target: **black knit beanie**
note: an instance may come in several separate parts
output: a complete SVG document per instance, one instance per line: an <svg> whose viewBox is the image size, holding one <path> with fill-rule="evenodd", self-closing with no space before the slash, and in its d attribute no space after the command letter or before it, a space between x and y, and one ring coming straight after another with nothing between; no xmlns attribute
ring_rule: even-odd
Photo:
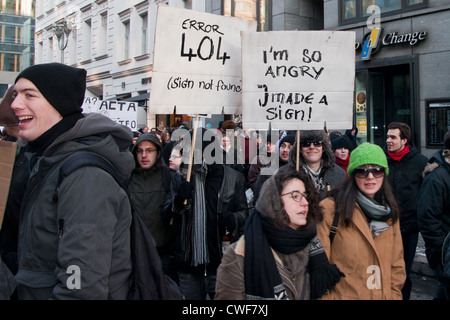
<svg viewBox="0 0 450 320"><path fill-rule="evenodd" d="M16 78L15 83L22 77L32 82L51 105L60 113L63 118L75 113L82 113L83 109L81 107L83 103L86 89L86 70L72 67L59 63L50 63L46 64L40 64L31 66L22 71Z"/></svg>
<svg viewBox="0 0 450 320"><path fill-rule="evenodd" d="M287 135L283 137L279 142L279 146L281 146L282 143L287 142L291 144L292 145L294 145L296 139L295 135Z"/></svg>

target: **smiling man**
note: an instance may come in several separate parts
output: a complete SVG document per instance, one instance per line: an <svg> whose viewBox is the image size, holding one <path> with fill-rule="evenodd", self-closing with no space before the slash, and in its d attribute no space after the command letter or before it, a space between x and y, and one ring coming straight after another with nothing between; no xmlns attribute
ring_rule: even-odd
<svg viewBox="0 0 450 320"><path fill-rule="evenodd" d="M129 150L132 139L131 130L99 114L82 115L82 108L86 87L86 70L55 63L30 66L17 76L14 89L14 100L11 106L19 120L19 135L24 141L26 150L25 165L21 166L22 172L13 172L28 177L20 214L18 245L18 271L15 277L19 299L125 299L129 289L129 277L131 272L130 237L131 210L127 195L110 174L99 168L91 166L82 167L67 176L56 189L61 167L68 157L81 152L93 153L107 159L115 168L120 179L125 180L130 176L133 168L133 158Z"/></svg>
<svg viewBox="0 0 450 320"><path fill-rule="evenodd" d="M412 283L410 279L410 272L414 257L418 240L417 207L415 199L417 199L419 190L423 180L422 173L427 162L427 158L421 154L418 150L411 142L411 129L407 124L399 122L391 122L388 127L385 152L387 156L390 174L388 178L400 207L400 227L402 235L405 262L407 277L402 293L405 300L409 300Z"/></svg>
<svg viewBox="0 0 450 320"><path fill-rule="evenodd" d="M346 172L335 163L335 158L326 132L322 130L306 130L300 132L300 168L309 174L316 187L322 200L325 197L327 192L346 179ZM290 149L289 162L291 166L296 167L296 144Z"/></svg>

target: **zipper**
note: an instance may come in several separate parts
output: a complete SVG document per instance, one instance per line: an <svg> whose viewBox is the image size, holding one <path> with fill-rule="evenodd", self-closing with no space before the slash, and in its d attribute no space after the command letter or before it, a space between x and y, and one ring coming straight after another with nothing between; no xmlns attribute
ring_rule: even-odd
<svg viewBox="0 0 450 320"><path fill-rule="evenodd" d="M61 240L64 233L65 225L65 220L63 219L59 219L58 222L58 242L56 258L57 265L62 268L62 264L60 262L59 257L60 245L62 240Z"/></svg>
<svg viewBox="0 0 450 320"><path fill-rule="evenodd" d="M450 239L449 236L450 236L450 232L449 232L444 239L441 250L441 261L442 265L444 265L444 261L445 255L444 247L445 245L447 240Z"/></svg>
<svg viewBox="0 0 450 320"><path fill-rule="evenodd" d="M59 219L58 224L59 225L58 230L58 239L61 239L63 235L64 231L65 224L65 220L63 219Z"/></svg>

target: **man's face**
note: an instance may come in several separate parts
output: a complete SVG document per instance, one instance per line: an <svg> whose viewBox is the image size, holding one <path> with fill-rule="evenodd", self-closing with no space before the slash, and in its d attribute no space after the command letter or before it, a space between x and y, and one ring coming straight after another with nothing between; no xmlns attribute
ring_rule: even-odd
<svg viewBox="0 0 450 320"><path fill-rule="evenodd" d="M407 139L401 139L400 134L400 130L398 129L389 129L387 133L387 137L386 142L388 151L392 153L398 152L402 150L405 146L407 142Z"/></svg>
<svg viewBox="0 0 450 320"><path fill-rule="evenodd" d="M152 143L149 141L141 141L136 147L136 153L137 159L139 166L143 169L149 169L155 164L158 157L158 150L156 146Z"/></svg>
<svg viewBox="0 0 450 320"><path fill-rule="evenodd" d="M310 167L311 167L315 164L320 163L320 162L322 158L323 151L323 147L322 142L318 141L313 141L315 142L310 142L302 143L301 146L301 152L303 156L305 163Z"/></svg>
<svg viewBox="0 0 450 320"><path fill-rule="evenodd" d="M45 98L32 82L24 78L20 78L15 85L14 90L14 96L15 98L11 106L19 120L19 137L27 141L33 141L39 137L63 118L59 113Z"/></svg>
<svg viewBox="0 0 450 320"><path fill-rule="evenodd" d="M227 136L223 136L222 139L222 146L223 148L227 148L229 147L231 143L230 142L230 138Z"/></svg>
<svg viewBox="0 0 450 320"><path fill-rule="evenodd" d="M280 146L280 158L285 162L287 162L289 159L289 152L292 146L293 145L288 142L283 142Z"/></svg>

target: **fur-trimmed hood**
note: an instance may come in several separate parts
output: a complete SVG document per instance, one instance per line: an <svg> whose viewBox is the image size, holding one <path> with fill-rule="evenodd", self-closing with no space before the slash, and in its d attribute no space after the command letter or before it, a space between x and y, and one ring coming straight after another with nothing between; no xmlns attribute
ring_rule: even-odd
<svg viewBox="0 0 450 320"><path fill-rule="evenodd" d="M284 206L281 200L280 193L281 193L277 186L274 176L273 174L263 185L260 192L260 195L255 205L256 210L262 215L274 219L278 219L285 216Z"/></svg>
<svg viewBox="0 0 450 320"><path fill-rule="evenodd" d="M440 166L449 167L450 165L450 149L443 149L445 150L440 150L435 153L429 160L422 173L423 178L424 177L428 174L435 170L436 168Z"/></svg>

